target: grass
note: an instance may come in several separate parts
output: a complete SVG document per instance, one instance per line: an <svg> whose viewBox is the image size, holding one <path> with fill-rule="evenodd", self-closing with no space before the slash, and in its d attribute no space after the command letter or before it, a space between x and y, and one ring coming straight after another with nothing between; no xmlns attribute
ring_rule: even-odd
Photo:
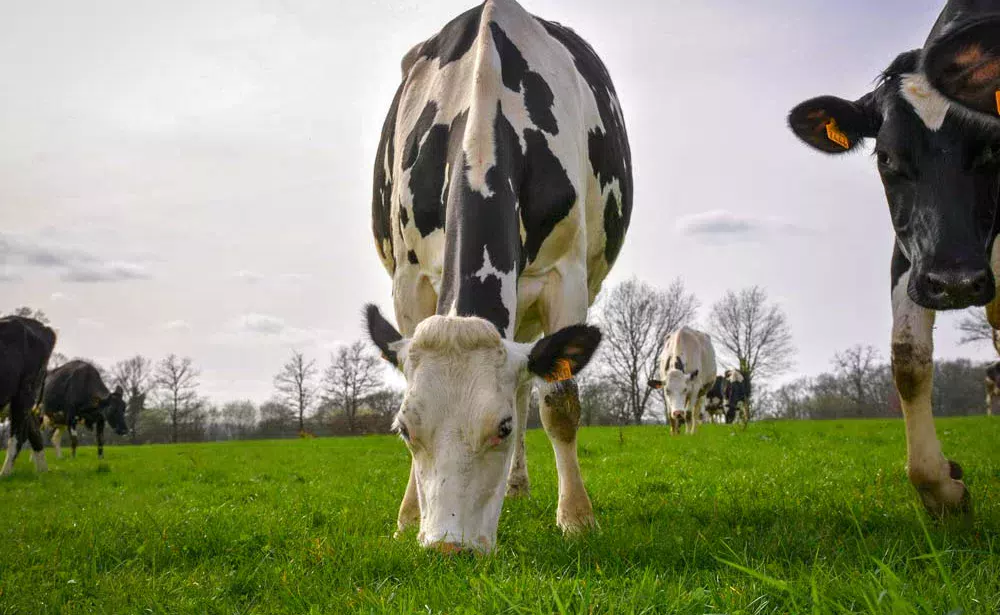
<svg viewBox="0 0 1000 615"><path fill-rule="evenodd" d="M1000 613L1000 420L977 418L938 421L946 452L963 463L978 515L973 526L932 522L919 511L903 470L904 440L900 421L759 424L746 433L712 425L695 437L670 438L665 428L629 428L621 445L617 429L582 429L581 462L602 530L578 540L564 540L555 527L556 479L551 450L542 432L528 434L532 498L507 501L500 524L498 550L493 556L448 558L418 549L414 534L393 541L394 516L407 478L408 457L402 444L390 437L109 448L100 464L93 448L82 448L77 460L50 460L53 472L36 477L27 454L19 459L14 476L0 483L0 613L327 613L350 612L431 613L911 613Z"/></svg>

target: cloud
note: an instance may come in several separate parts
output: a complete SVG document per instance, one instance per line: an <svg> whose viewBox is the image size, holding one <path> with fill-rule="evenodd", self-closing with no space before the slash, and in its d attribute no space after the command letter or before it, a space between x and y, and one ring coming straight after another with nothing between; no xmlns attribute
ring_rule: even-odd
<svg viewBox="0 0 1000 615"><path fill-rule="evenodd" d="M247 270L240 270L234 274L234 277L249 284L254 284L259 283L263 279L262 275L256 272Z"/></svg>
<svg viewBox="0 0 1000 615"><path fill-rule="evenodd" d="M7 282L17 282L23 280L23 275L19 269L7 264L0 266L0 283Z"/></svg>
<svg viewBox="0 0 1000 615"><path fill-rule="evenodd" d="M725 242L757 239L764 235L775 234L788 234L799 235L810 234L814 231L809 228L777 218L747 216L724 210L714 210L681 217L675 224L675 229L680 235L708 238Z"/></svg>
<svg viewBox="0 0 1000 615"><path fill-rule="evenodd" d="M287 332L289 328L285 321L276 317L260 314L251 313L241 316L234 321L235 329L240 332L269 336L275 336Z"/></svg>
<svg viewBox="0 0 1000 615"><path fill-rule="evenodd" d="M105 329L105 324L98 320L86 317L81 317L77 319L77 324L84 328L91 329Z"/></svg>
<svg viewBox="0 0 1000 615"><path fill-rule="evenodd" d="M32 268L57 271L61 281L87 283L112 282L129 280L146 279L150 277L145 268L140 264L118 260L105 259L81 249L60 247L47 245L43 240L31 239L0 233L0 258L7 263L14 263L23 268ZM8 270L8 264L0 272L0 280L3 272ZM20 275L15 267L14 274Z"/></svg>
<svg viewBox="0 0 1000 615"><path fill-rule="evenodd" d="M56 291L58 292L53 292L50 296L51 301L66 301L71 300L69 296L62 292Z"/></svg>
<svg viewBox="0 0 1000 615"><path fill-rule="evenodd" d="M330 330L302 328L291 325L281 317L257 313L248 313L239 316L226 323L222 331L213 338L215 342L227 344L240 345L278 344L297 347L310 346L326 351L336 347L341 342Z"/></svg>
<svg viewBox="0 0 1000 615"><path fill-rule="evenodd" d="M295 285L303 283L312 277L310 275L301 273L285 273L274 276L267 276L259 272L250 270L240 270L235 273L234 277L243 282L253 285L268 282L272 282L278 284Z"/></svg>
<svg viewBox="0 0 1000 615"><path fill-rule="evenodd" d="M183 320L178 320L169 321L163 324L162 328L169 331L183 331L192 329L191 325L187 322Z"/></svg>

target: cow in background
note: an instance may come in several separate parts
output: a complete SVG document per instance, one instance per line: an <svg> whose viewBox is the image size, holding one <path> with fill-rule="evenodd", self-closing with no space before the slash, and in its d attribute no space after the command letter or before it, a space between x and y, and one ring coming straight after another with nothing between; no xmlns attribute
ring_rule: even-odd
<svg viewBox="0 0 1000 615"><path fill-rule="evenodd" d="M657 378L649 380L648 385L663 392L667 417L670 423L672 436L679 434L681 425L685 423L687 435L696 433L706 396L715 383L717 366L714 349L709 335L688 327L683 327L667 337L660 356Z"/></svg>
<svg viewBox="0 0 1000 615"><path fill-rule="evenodd" d="M47 470L44 452L44 444L37 421L32 412L40 397L44 384L47 365L56 341L56 334L52 329L34 319L16 316L0 318L0 408L9 404L10 431L4 463L0 471L0 477L9 475L12 471L15 460L25 442L31 443L36 470L42 472Z"/></svg>
<svg viewBox="0 0 1000 615"><path fill-rule="evenodd" d="M712 422L725 419L725 385L726 381L724 376L717 376L712 386L706 395L705 407L705 411L711 418Z"/></svg>
<svg viewBox="0 0 1000 615"><path fill-rule="evenodd" d="M984 305L992 327L1000 329L1000 302L996 301L997 274L1000 270L1000 243L995 241L1000 225L1000 124L997 94L1000 89L1000 4L995 0L950 0L942 12L923 49L903 52L890 64L872 91L853 101L831 96L815 97L796 106L789 115L790 129L807 144L826 154L842 154L856 150L867 140L871 140L896 236L891 264L892 344L892 371L905 420L908 476L930 514L971 513L971 500L960 465L944 456L932 419L934 312Z"/></svg>
<svg viewBox="0 0 1000 615"><path fill-rule="evenodd" d="M749 398L750 394L749 387L746 377L740 370L731 369L726 371L723 377L724 382L723 393L724 414L726 423L731 424L737 420L738 416L742 416L745 421L749 422Z"/></svg>
<svg viewBox="0 0 1000 615"><path fill-rule="evenodd" d="M995 362L986 369L985 386L986 390L987 416L994 416L995 407L1000 406L1000 362Z"/></svg>
<svg viewBox="0 0 1000 615"><path fill-rule="evenodd" d="M120 386L109 392L96 368L92 364L77 360L66 363L48 373L42 405L43 425L52 431L51 439L57 458L61 458L61 444L62 430L67 429L71 438L72 455L75 459L78 442L77 430L80 424L95 431L98 449L98 458L103 460L104 430L106 422L120 436L128 433L125 418L126 405L123 399L123 392Z"/></svg>

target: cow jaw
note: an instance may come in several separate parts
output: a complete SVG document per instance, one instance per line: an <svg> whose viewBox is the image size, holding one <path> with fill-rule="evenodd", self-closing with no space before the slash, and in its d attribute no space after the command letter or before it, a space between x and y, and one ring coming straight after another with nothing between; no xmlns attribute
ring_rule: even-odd
<svg viewBox="0 0 1000 615"><path fill-rule="evenodd" d="M687 401L689 398L689 390L691 386L691 381L689 377L678 369L672 369L667 373L663 389L668 411L673 415L683 415L687 410Z"/></svg>

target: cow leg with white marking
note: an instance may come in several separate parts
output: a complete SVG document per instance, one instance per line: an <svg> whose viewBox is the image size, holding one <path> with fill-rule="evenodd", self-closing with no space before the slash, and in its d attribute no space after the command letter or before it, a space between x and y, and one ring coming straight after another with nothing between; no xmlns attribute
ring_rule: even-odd
<svg viewBox="0 0 1000 615"><path fill-rule="evenodd" d="M56 426L53 430L50 437L55 453L57 460L62 458L61 444L62 432L62 427Z"/></svg>
<svg viewBox="0 0 1000 615"><path fill-rule="evenodd" d="M901 277L892 293L893 314L892 363L894 381L898 391L905 421L908 459L907 468L909 479L917 490L928 512L938 517L951 512L968 513L971 509L969 494L962 480L962 468L944 457L935 429L932 408L933 354L933 336L934 312L919 306L910 299L906 291L909 273Z"/></svg>
<svg viewBox="0 0 1000 615"><path fill-rule="evenodd" d="M411 459L411 465L409 478L406 490L397 515L397 531L394 536L399 538L406 529L414 525L419 525L420 519L420 508L417 490L414 462Z"/></svg>
<svg viewBox="0 0 1000 615"><path fill-rule="evenodd" d="M4 463L0 472L0 477L4 477L9 476L12 472L14 463L20 448L16 436L12 435L8 440Z"/></svg>
<svg viewBox="0 0 1000 615"><path fill-rule="evenodd" d="M690 423L690 433L695 434L698 426L705 399L703 396L699 395L696 399L692 413L692 417Z"/></svg>
<svg viewBox="0 0 1000 615"><path fill-rule="evenodd" d="M75 419L71 419L68 426L68 431L70 435L71 447L71 455L74 460L76 456L76 451L78 444L77 427L76 429Z"/></svg>
<svg viewBox="0 0 1000 615"><path fill-rule="evenodd" d="M557 512L557 524L564 532L572 533L580 532L596 526L591 502L582 478L577 451L577 434L580 416L580 404L578 388L574 379L556 383L546 382L539 385L540 412L543 425L554 451L558 476L559 502ZM547 335L571 325L585 321L588 299L585 275L574 280L573 276L552 272L540 297L541 313L548 315L545 331Z"/></svg>
<svg viewBox="0 0 1000 615"><path fill-rule="evenodd" d="M530 408L530 398L533 388L531 383L527 383L518 388L516 401L519 425L514 456L509 475L506 495L514 497L527 497L530 493L530 482L527 470L526 460L525 437L527 426L528 413Z"/></svg>

